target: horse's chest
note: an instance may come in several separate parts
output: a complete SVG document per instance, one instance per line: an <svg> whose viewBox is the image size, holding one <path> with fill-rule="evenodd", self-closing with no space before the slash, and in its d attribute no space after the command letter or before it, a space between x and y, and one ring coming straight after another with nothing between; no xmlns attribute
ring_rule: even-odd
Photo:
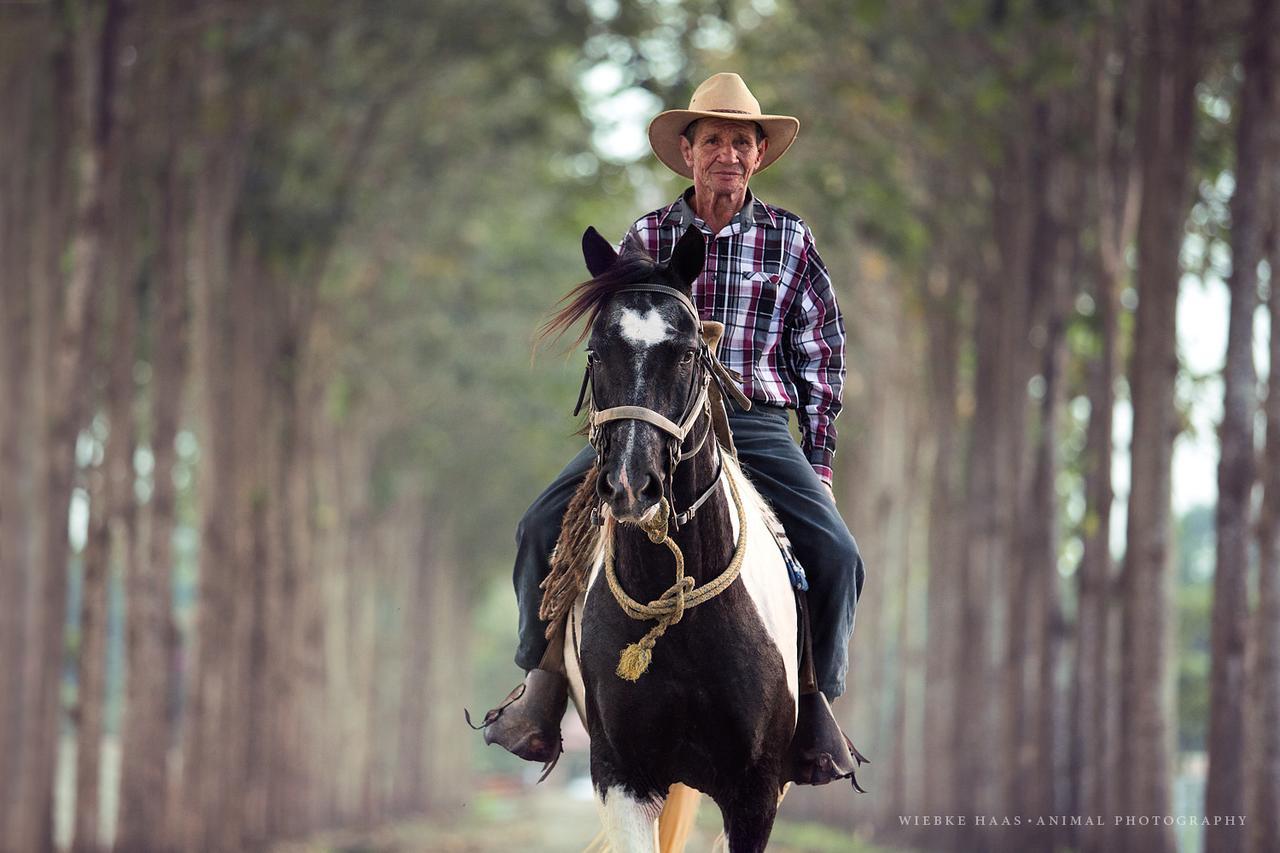
<svg viewBox="0 0 1280 853"><path fill-rule="evenodd" d="M790 738L788 727L794 725L794 700L783 656L752 601L745 583L739 580L719 596L690 611L656 642L649 670L633 683L615 675L620 650L642 636L653 624L628 618L612 599L606 584L595 584L588 594L582 617L581 668L594 750L602 739L625 765L644 765L646 775L698 782L698 774L713 766L721 772L735 765L751 763Z"/></svg>

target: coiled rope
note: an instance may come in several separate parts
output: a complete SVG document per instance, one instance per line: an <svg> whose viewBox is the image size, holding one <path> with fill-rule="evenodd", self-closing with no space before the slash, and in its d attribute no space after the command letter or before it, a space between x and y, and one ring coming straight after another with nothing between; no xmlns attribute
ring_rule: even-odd
<svg viewBox="0 0 1280 853"><path fill-rule="evenodd" d="M627 646L622 650L616 672L621 678L634 682L649 668L655 643L668 628L681 620L685 611L715 597L729 587L739 575L746 548L746 515L735 478L726 472L739 523L735 551L726 569L713 580L695 588L695 579L685 575L684 556L679 547L668 535L670 505L664 496L650 522L639 525L653 544L666 544L676 562L676 581L659 598L644 604L630 597L622 587L616 573L612 538L607 542L604 558L604 567L609 587L616 601L629 617L640 621L653 619L658 623L638 641Z"/></svg>

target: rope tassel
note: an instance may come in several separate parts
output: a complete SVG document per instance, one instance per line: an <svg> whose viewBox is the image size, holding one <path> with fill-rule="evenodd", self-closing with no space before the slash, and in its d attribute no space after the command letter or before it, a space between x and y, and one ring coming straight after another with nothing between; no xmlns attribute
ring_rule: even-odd
<svg viewBox="0 0 1280 853"><path fill-rule="evenodd" d="M650 638L651 632L640 642L631 644L625 647L622 651L616 671L617 675L626 680L634 682L647 671L652 659L652 647L657 638ZM647 641L648 645L644 645Z"/></svg>

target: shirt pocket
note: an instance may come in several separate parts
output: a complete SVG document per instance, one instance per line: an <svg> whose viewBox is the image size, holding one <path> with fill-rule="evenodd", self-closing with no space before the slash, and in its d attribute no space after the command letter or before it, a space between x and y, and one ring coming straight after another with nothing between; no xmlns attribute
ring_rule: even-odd
<svg viewBox="0 0 1280 853"><path fill-rule="evenodd" d="M757 321L761 318L772 318L776 310L780 277L777 273L757 270L748 270L740 273L742 304Z"/></svg>
<svg viewBox="0 0 1280 853"><path fill-rule="evenodd" d="M739 274L743 281L758 285L762 285L767 284L776 287L779 280L779 275L775 273L771 273L764 271L746 271Z"/></svg>

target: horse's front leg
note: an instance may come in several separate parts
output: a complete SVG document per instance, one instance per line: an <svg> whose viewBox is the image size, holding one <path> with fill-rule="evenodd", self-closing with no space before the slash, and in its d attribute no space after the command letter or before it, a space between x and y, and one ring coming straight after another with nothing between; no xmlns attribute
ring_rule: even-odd
<svg viewBox="0 0 1280 853"><path fill-rule="evenodd" d="M758 853L766 848L781 799L778 768L750 770L745 776L743 784L721 804L729 853Z"/></svg>
<svg viewBox="0 0 1280 853"><path fill-rule="evenodd" d="M643 798L637 797L620 784L601 789L596 787L596 801L610 850L616 853L655 853L658 849L657 820L663 806L663 799L655 797Z"/></svg>

